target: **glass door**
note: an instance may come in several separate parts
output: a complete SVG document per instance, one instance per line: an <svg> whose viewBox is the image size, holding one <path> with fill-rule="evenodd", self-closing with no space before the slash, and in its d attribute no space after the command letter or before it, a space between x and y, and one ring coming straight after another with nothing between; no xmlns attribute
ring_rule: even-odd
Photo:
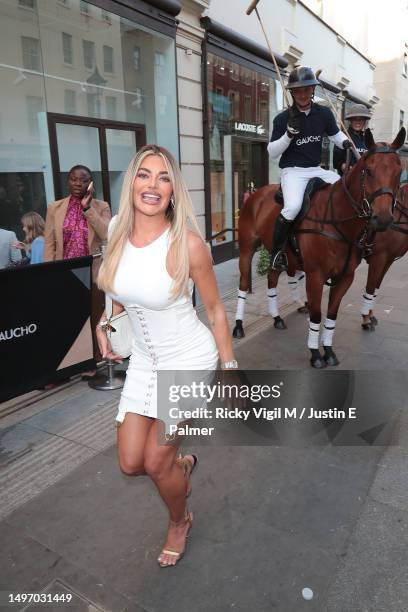
<svg viewBox="0 0 408 612"><path fill-rule="evenodd" d="M95 187L95 198L109 202L113 215L118 211L121 190L124 174L130 161L140 147L145 144L145 127L141 125L126 124L121 122L112 122L96 119L72 117L62 115L48 114L48 123L52 158L55 198L59 199L67 195L67 178L70 168L79 164L89 167L93 174Z"/></svg>

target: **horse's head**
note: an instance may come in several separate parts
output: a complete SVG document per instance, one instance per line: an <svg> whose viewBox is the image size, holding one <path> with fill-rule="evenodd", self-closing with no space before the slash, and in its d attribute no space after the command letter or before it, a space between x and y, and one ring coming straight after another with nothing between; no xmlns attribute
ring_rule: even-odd
<svg viewBox="0 0 408 612"><path fill-rule="evenodd" d="M370 217L369 224L375 231L385 231L393 221L393 211L399 187L401 168L401 162L397 151L405 142L406 129L402 127L391 144L382 142L375 143L372 133L367 128L365 136L367 151L356 165L360 171L361 189L363 201L363 209Z"/></svg>

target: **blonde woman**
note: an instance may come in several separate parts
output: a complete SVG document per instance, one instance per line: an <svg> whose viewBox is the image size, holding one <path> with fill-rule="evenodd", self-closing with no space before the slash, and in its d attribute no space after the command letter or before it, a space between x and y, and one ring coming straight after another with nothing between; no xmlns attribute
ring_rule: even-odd
<svg viewBox="0 0 408 612"><path fill-rule="evenodd" d="M24 250L31 264L42 263L44 259L44 240L45 220L35 211L26 213L22 216L21 223L25 238L23 242L17 241L12 245L21 250Z"/></svg>
<svg viewBox="0 0 408 612"><path fill-rule="evenodd" d="M188 532L192 523L192 513L187 510L186 499L191 490L189 479L197 459L193 455L177 458L179 441L170 445L159 445L161 425L157 417L157 370L215 370L219 355L224 368L237 367L233 352L230 332L224 308L219 295L209 251L200 233L186 186L176 161L168 151L155 145L147 145L140 150L130 163L124 181L118 215L112 221L106 254L99 275L99 286L113 298L113 315L126 309L136 336L116 419L119 464L122 471L131 476L146 474L153 480L169 511L170 519L166 540L158 560L161 567L174 566L184 554ZM102 355L120 362L121 357L113 353L106 334L107 321L105 315L96 329ZM198 318L190 300L194 281L205 305L212 333ZM188 220L193 229L187 229Z"/></svg>

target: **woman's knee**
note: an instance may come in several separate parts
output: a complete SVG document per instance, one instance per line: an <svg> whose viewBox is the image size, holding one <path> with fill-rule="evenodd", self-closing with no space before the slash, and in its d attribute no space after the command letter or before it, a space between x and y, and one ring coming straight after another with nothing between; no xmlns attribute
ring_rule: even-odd
<svg viewBox="0 0 408 612"><path fill-rule="evenodd" d="M124 456L119 455L119 465L122 472L126 475L133 476L137 476L142 475L146 473L145 468L142 461L136 460L130 457Z"/></svg>
<svg viewBox="0 0 408 612"><path fill-rule="evenodd" d="M173 460L173 459L161 457L156 455L152 456L149 456L145 458L144 466L146 474L152 478L153 480L157 480L164 477L170 466Z"/></svg>

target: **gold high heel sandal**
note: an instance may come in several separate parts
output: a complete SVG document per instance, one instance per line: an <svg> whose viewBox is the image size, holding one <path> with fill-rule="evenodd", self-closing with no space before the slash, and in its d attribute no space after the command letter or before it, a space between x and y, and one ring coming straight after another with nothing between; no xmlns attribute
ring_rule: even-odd
<svg viewBox="0 0 408 612"><path fill-rule="evenodd" d="M184 456L180 454L178 458L176 459L176 463L183 469L185 478L187 482L186 497L187 498L189 497L192 491L192 487L190 483L191 476L198 463L198 459L196 455L192 454L191 455L193 458L193 463Z"/></svg>
<svg viewBox="0 0 408 612"><path fill-rule="evenodd" d="M186 547L186 540L183 551L176 551L169 549L162 549L160 556L164 554L175 558L175 563L162 563L159 556L158 561L160 567L168 567L175 566L180 560L184 556ZM193 514L186 509L186 514L184 518L179 522L169 521L170 526L177 527L184 525L189 524L187 532L185 536L185 541L189 536L189 532L192 526L193 518Z"/></svg>

